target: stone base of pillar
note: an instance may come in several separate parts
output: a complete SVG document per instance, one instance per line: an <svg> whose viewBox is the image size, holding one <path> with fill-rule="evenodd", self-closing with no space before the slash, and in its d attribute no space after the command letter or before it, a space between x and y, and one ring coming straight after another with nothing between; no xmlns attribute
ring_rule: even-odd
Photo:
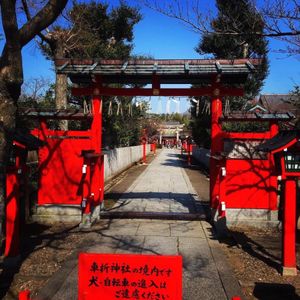
<svg viewBox="0 0 300 300"><path fill-rule="evenodd" d="M291 267L282 267L282 276L297 276L297 268Z"/></svg>
<svg viewBox="0 0 300 300"><path fill-rule="evenodd" d="M79 224L79 228L82 229L92 228L91 227L92 225L91 214L83 214L82 217L81 223Z"/></svg>

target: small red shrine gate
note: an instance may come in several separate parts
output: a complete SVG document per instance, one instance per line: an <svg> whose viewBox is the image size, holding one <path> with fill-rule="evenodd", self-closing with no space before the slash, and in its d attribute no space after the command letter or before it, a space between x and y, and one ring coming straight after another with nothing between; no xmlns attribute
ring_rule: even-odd
<svg viewBox="0 0 300 300"><path fill-rule="evenodd" d="M222 96L243 96L243 89L235 87L238 85L243 86L248 76L251 72L255 72L255 66L260 64L260 60L255 59L219 60L139 60L131 61L109 60L87 60L63 59L56 61L57 72L68 76L75 86L72 90L73 95L78 96L90 96L100 102L101 107L102 96L211 96L212 128L211 132L212 138L212 143L211 152L212 156L211 163L211 207L217 209L220 204L220 181L219 179L221 167L218 161L215 157L222 151L224 142L221 134L220 121L219 119L222 114ZM160 85L167 84L197 84L201 83L204 87L198 88L164 88ZM130 86L151 84L152 88L141 88L137 87L119 88L111 87L110 84L118 84ZM101 125L99 131L101 134Z"/></svg>
<svg viewBox="0 0 300 300"><path fill-rule="evenodd" d="M38 207L53 206L77 206L89 220L91 209L100 207L104 188L102 155L101 151L102 141L102 96L211 96L212 123L211 176L211 207L217 209L220 205L220 182L219 178L221 167L216 157L223 149L224 143L219 119L222 114L222 96L243 96L243 89L235 87L238 85L242 86L250 73L255 71L255 66L261 61L244 59L236 60L141 60L122 62L124 61L94 60L76 60L68 59L56 61L57 72L67 75L76 87L72 88L73 95L81 96L86 95L91 96L92 107L92 124L90 130L84 132L60 131L53 131L48 129L45 121L47 118L66 119L80 118L80 113L68 114L59 111L51 115L40 112L35 115L41 120L41 128L32 132L45 142L46 146L39 151L39 168L40 174L38 198ZM204 87L198 88L162 88L162 84L195 84L202 83ZM114 88L109 84L118 84L130 86L152 84L152 88L140 88L134 87L124 88Z"/></svg>
<svg viewBox="0 0 300 300"><path fill-rule="evenodd" d="M298 180L300 176L300 145L299 141L300 135L299 131L293 130L288 131L282 131L271 139L258 147L260 150L268 152L274 162L275 174L280 177L283 182L283 223L282 246L282 271L283 275L297 275L296 250L296 231L297 227L296 222L296 205L297 185L296 180Z"/></svg>
<svg viewBox="0 0 300 300"><path fill-rule="evenodd" d="M223 149L217 153L210 159L217 162L217 168L215 178L217 181L217 196L225 207L227 220L232 224L252 221L254 227L256 221L258 226L262 225L258 221L267 222L274 221L278 223L278 202L277 198L278 188L277 175L275 171L275 165L272 155L257 150L258 145L272 138L278 134L279 130L278 122L288 122L294 118L293 114L285 113L278 114L240 113L232 113L229 115L222 115L219 119L219 136L223 141ZM257 132L228 132L222 129L222 122L248 122L250 121L267 125L266 131ZM219 204L219 209L222 209Z"/></svg>
<svg viewBox="0 0 300 300"><path fill-rule="evenodd" d="M34 135L44 142L44 146L39 149L38 154L39 181L38 184L38 209L44 208L58 209L62 207L72 210L73 216L68 215L68 220L73 220L81 221L83 226L89 226L91 219L95 219L99 218L100 208L104 195L104 160L101 151L101 139L102 135L100 131L102 120L102 109L101 102L96 96L91 103L91 112L85 113L81 111L65 110L40 111L33 109L28 109L22 112L23 116L40 119L40 127L32 131ZM90 121L90 128L85 131L75 131L51 130L47 128L47 119L81 120L85 119ZM61 221L67 220L62 211L61 216Z"/></svg>
<svg viewBox="0 0 300 300"><path fill-rule="evenodd" d="M26 218L26 214L29 207L26 207L28 203L26 203L28 199L28 169L26 165L27 155L29 150L36 150L42 146L42 142L37 139L33 136L16 130L13 137L13 144L12 151L10 154L8 166L6 172L6 190L5 209L6 213L5 224L5 248L4 253L5 257L10 258L18 257L20 254L20 229L22 225L21 209L23 206L24 218L24 223ZM23 203L20 202L22 198Z"/></svg>

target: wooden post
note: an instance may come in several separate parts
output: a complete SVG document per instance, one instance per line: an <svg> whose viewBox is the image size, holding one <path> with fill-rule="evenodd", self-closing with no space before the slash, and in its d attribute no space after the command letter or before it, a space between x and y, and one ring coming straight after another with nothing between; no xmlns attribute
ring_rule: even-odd
<svg viewBox="0 0 300 300"><path fill-rule="evenodd" d="M187 154L188 156L187 157L188 165L191 165L191 145L188 141L187 148Z"/></svg>
<svg viewBox="0 0 300 300"><path fill-rule="evenodd" d="M102 100L100 96L96 96L94 95L92 100L93 106L93 120L91 129L94 142L92 147L95 152L101 154L102 152ZM99 181L97 180L98 187L95 188L99 190L100 195L99 199L95 199L98 205L99 204L103 201L104 195L104 161L103 157L99 157L100 161L99 162L100 164Z"/></svg>
<svg viewBox="0 0 300 300"><path fill-rule="evenodd" d="M278 184L277 176L275 167L275 163L273 155L269 154L268 153L268 158L270 162L271 175L270 176L269 183L270 187L269 200L269 208L274 211L278 210L277 196ZM277 122L272 121L271 123L270 121L270 138L272 138L277 135L279 131L279 127Z"/></svg>
<svg viewBox="0 0 300 300"><path fill-rule="evenodd" d="M101 155L100 160L101 160L100 165L100 190L99 188L100 194L100 203L102 203L104 199L104 174L105 176L104 171L105 171L104 166L104 155Z"/></svg>
<svg viewBox="0 0 300 300"><path fill-rule="evenodd" d="M219 84L215 84L214 89L214 94L211 100L211 147L210 170L210 204L211 208L217 209L219 204L220 184L220 174L221 166L220 162L216 158L217 155L220 155L220 152L223 151L222 128L219 120L222 115L222 101L220 95L220 89L218 85Z"/></svg>
<svg viewBox="0 0 300 300"><path fill-rule="evenodd" d="M7 257L17 257L20 253L20 241L19 214L20 216L19 209L19 183L17 171L17 167L13 167L8 169L6 179L6 235L5 250L4 255Z"/></svg>
<svg viewBox="0 0 300 300"><path fill-rule="evenodd" d="M283 257L282 276L297 276L296 257L296 180L293 178L287 178L285 181L285 192L284 207L283 230L283 235L282 239L283 245Z"/></svg>
<svg viewBox="0 0 300 300"><path fill-rule="evenodd" d="M30 297L30 291L28 290L23 290L25 291L21 291L19 294L19 300L28 300L32 299Z"/></svg>
<svg viewBox="0 0 300 300"><path fill-rule="evenodd" d="M93 96L92 102L93 106L93 121L91 126L92 136L93 141L92 145L93 151L94 149L96 153L101 153L102 143L102 101L100 97L98 96Z"/></svg>
<svg viewBox="0 0 300 300"><path fill-rule="evenodd" d="M85 215L89 215L91 212L91 201L90 197L91 191L90 165L89 166L90 162L85 162L85 176L83 186L83 214Z"/></svg>
<svg viewBox="0 0 300 300"><path fill-rule="evenodd" d="M146 158L146 140L143 140L143 163L146 164L147 163Z"/></svg>

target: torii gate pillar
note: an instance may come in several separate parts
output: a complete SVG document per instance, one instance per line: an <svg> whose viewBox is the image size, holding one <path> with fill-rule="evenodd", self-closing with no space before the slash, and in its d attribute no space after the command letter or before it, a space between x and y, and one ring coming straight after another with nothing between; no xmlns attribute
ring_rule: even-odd
<svg viewBox="0 0 300 300"><path fill-rule="evenodd" d="M97 220L100 214L100 206L103 201L104 195L104 160L102 152L101 154L102 144L102 99L98 95L93 95L92 99L93 121L91 127L92 142L91 147L95 154L95 157L98 156L98 160L92 162L90 166L86 170L85 179L86 177L86 183L83 190L83 199L85 199L85 205L83 208L82 222L79 227L90 227L92 223L92 219ZM97 208L94 213L91 209L92 207ZM92 214L94 215L92 218Z"/></svg>
<svg viewBox="0 0 300 300"><path fill-rule="evenodd" d="M220 179L221 161L217 159L220 155L220 154L223 149L222 128L220 121L220 117L222 116L222 102L220 94L220 90L219 86L216 82L214 85L213 94L211 101L211 146L210 169L210 205L212 209L217 209L219 205L220 183Z"/></svg>

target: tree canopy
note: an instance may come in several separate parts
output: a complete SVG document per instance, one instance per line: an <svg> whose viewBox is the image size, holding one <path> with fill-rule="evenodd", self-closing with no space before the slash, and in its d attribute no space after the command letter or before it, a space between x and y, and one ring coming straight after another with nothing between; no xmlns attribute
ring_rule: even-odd
<svg viewBox="0 0 300 300"><path fill-rule="evenodd" d="M199 44L196 50L199 54L212 54L214 58L218 59L219 58L234 59L241 58L258 58L262 59L262 63L258 70L253 76L245 85L245 96L250 99L256 96L260 90L263 84L263 82L268 73L268 62L267 58L268 48L268 43L265 37L258 37L252 34L254 32L263 32L264 28L264 23L261 16L249 0L237 0L233 1L229 0L217 0L216 3L218 11L217 17L212 21L211 26L214 32L210 33L206 33L202 36ZM228 32L238 32L242 35L221 35L217 33L221 30Z"/></svg>
<svg viewBox="0 0 300 300"><path fill-rule="evenodd" d="M216 4L218 11L216 18L212 20L211 24L212 32L207 32L202 35L196 50L199 54L204 55L211 56L216 59L262 58L262 64L253 75L246 83L244 89L245 93L245 97L233 97L224 99L223 104L224 110L242 110L248 100L252 100L259 92L268 73L268 61L267 57L268 49L268 43L265 37L253 35L252 32L263 32L264 28L264 23L261 16L249 0L217 0ZM195 141L209 146L210 115L209 106L209 99L206 97L201 97L191 102L192 108L192 128ZM219 34L220 31L229 32L238 32L238 35L225 35Z"/></svg>
<svg viewBox="0 0 300 300"><path fill-rule="evenodd" d="M120 59L127 59L131 54L133 47L133 28L142 18L138 8L127 5L124 1L121 1L119 6L112 8L106 3L92 1L88 3L81 3L75 2L71 8L67 13L68 22L66 26L58 25L54 27L52 31L42 38L42 48L47 57L51 59L64 57L89 58ZM63 48L57 53L58 47Z"/></svg>
<svg viewBox="0 0 300 300"><path fill-rule="evenodd" d="M71 8L67 13L69 23L65 26L55 26L52 31L42 38L42 49L47 58L52 59L63 58L79 58L116 59L127 60L133 57L132 53L134 36L133 30L135 25L140 21L142 17L139 11L136 7L129 6L125 1L120 1L120 5L113 7L107 3L93 1L86 3L75 2ZM111 97L105 97L103 104L103 140L104 146L109 146L113 147L117 146L134 145L139 143L141 120L145 113L146 106L137 107L132 105L132 98L128 97L122 97L119 99ZM57 108L62 107L67 105L57 105L59 103L67 103L66 95L67 91L66 79L59 80L57 73L56 84L56 94L62 94L61 100L56 97L56 103ZM115 110L114 114L108 112L112 106ZM83 101L78 101L79 106ZM115 112L119 110L118 114Z"/></svg>

